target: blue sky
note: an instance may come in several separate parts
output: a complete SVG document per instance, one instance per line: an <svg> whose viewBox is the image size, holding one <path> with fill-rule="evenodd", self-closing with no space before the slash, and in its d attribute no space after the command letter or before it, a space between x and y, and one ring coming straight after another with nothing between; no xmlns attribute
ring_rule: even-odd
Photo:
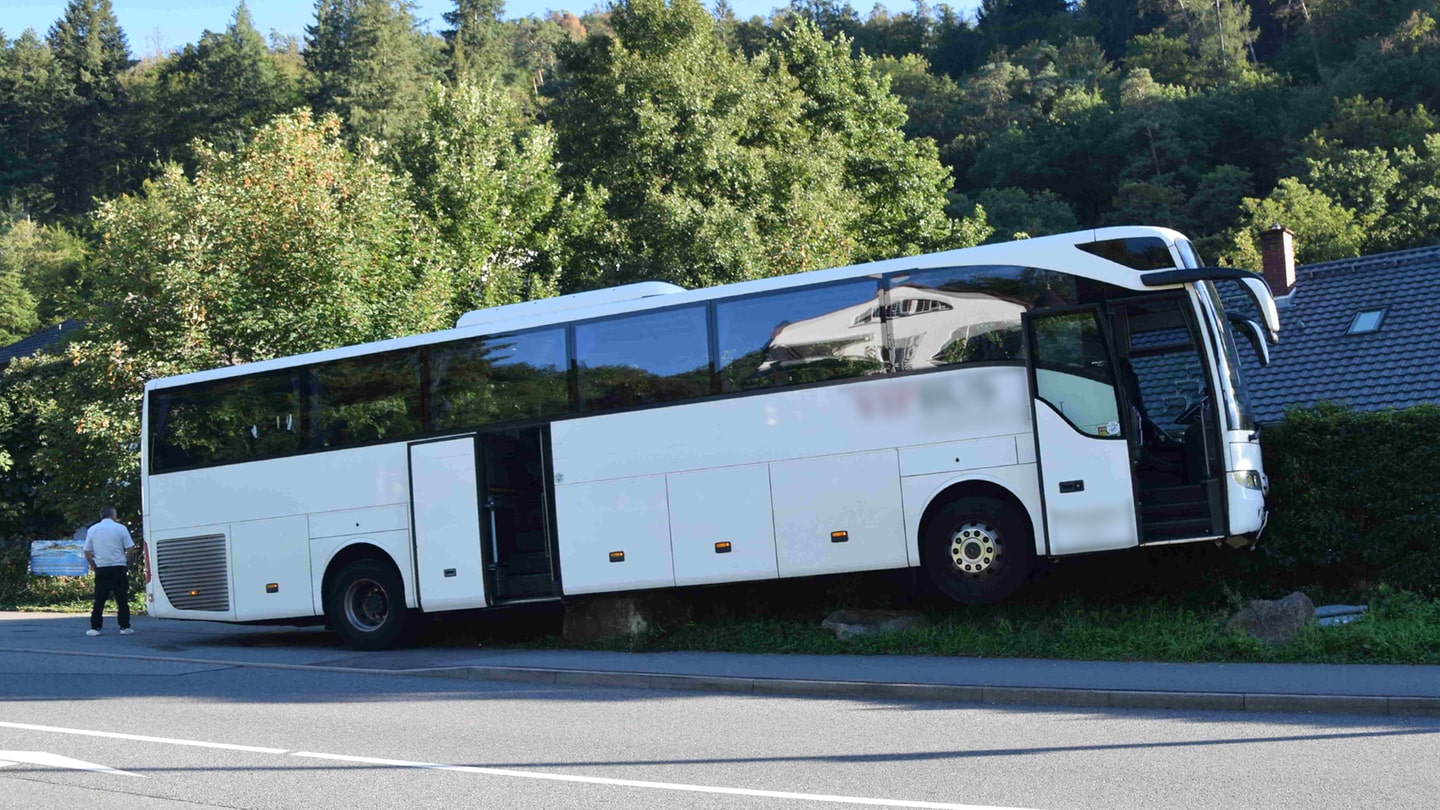
<svg viewBox="0 0 1440 810"><path fill-rule="evenodd" d="M196 40L205 29L220 31L228 24L238 0L213 3L193 0L112 0L112 4L135 57L177 48ZM306 0L249 0L248 4L258 30L267 36L272 29L282 34L300 36L313 17L313 3ZM5 0L0 15L0 29L12 40L28 27L33 27L42 37L63 12L66 0ZM510 17L540 15L551 9L566 9L579 13L603 4L604 0L507 0L505 16ZM429 20L432 31L445 27L440 15L454 7L452 0L420 0L416 16ZM730 0L737 15L746 18L786 4L786 0ZM886 4L893 12L913 8L913 0L894 0ZM969 11L978 5L978 0L951 0L952 7ZM864 15L874 3L865 0L852 0L852 4ZM711 7L714 0L701 0Z"/></svg>

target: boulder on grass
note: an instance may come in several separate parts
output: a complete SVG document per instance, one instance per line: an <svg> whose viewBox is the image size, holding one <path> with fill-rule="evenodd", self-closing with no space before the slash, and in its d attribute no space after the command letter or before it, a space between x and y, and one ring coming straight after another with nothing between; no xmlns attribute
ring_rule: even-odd
<svg viewBox="0 0 1440 810"><path fill-rule="evenodd" d="M689 622L690 614L688 606L669 593L643 593L576 598L565 603L562 635L565 643L578 644L620 637L635 637L672 629Z"/></svg>
<svg viewBox="0 0 1440 810"><path fill-rule="evenodd" d="M908 611L884 610L840 610L832 613L822 622L822 628L834 632L837 639L843 641L857 636L898 632L926 626L927 621L923 615Z"/></svg>
<svg viewBox="0 0 1440 810"><path fill-rule="evenodd" d="M1283 644L1293 639L1307 623L1314 618L1315 608L1312 601L1303 593L1295 592L1279 600L1252 600L1238 613L1228 621L1225 627L1227 631L1242 631L1254 638L1268 644Z"/></svg>

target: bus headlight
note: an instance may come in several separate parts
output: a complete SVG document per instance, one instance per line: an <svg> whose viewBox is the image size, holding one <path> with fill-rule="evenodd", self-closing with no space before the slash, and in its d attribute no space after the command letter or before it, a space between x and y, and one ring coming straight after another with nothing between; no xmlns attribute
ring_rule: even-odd
<svg viewBox="0 0 1440 810"><path fill-rule="evenodd" d="M1232 476L1236 483L1245 488L1255 490L1263 490L1262 476L1258 470L1238 470L1232 472Z"/></svg>

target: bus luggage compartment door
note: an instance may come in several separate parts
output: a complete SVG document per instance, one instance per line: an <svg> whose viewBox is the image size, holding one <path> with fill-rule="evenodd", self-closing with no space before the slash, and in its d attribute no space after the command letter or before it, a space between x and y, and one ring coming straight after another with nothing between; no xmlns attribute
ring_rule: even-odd
<svg viewBox="0 0 1440 810"><path fill-rule="evenodd" d="M422 609L428 611L452 610L487 606L482 550L475 436L411 444L409 450L412 515L419 601Z"/></svg>

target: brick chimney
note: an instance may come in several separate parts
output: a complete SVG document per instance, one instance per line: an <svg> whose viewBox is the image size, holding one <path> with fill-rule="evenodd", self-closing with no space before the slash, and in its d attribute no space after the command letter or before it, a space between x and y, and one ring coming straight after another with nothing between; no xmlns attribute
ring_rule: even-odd
<svg viewBox="0 0 1440 810"><path fill-rule="evenodd" d="M1260 239L1264 277L1274 296L1279 297L1286 295L1292 290L1296 279L1294 251L1294 233L1276 222L1261 232Z"/></svg>

